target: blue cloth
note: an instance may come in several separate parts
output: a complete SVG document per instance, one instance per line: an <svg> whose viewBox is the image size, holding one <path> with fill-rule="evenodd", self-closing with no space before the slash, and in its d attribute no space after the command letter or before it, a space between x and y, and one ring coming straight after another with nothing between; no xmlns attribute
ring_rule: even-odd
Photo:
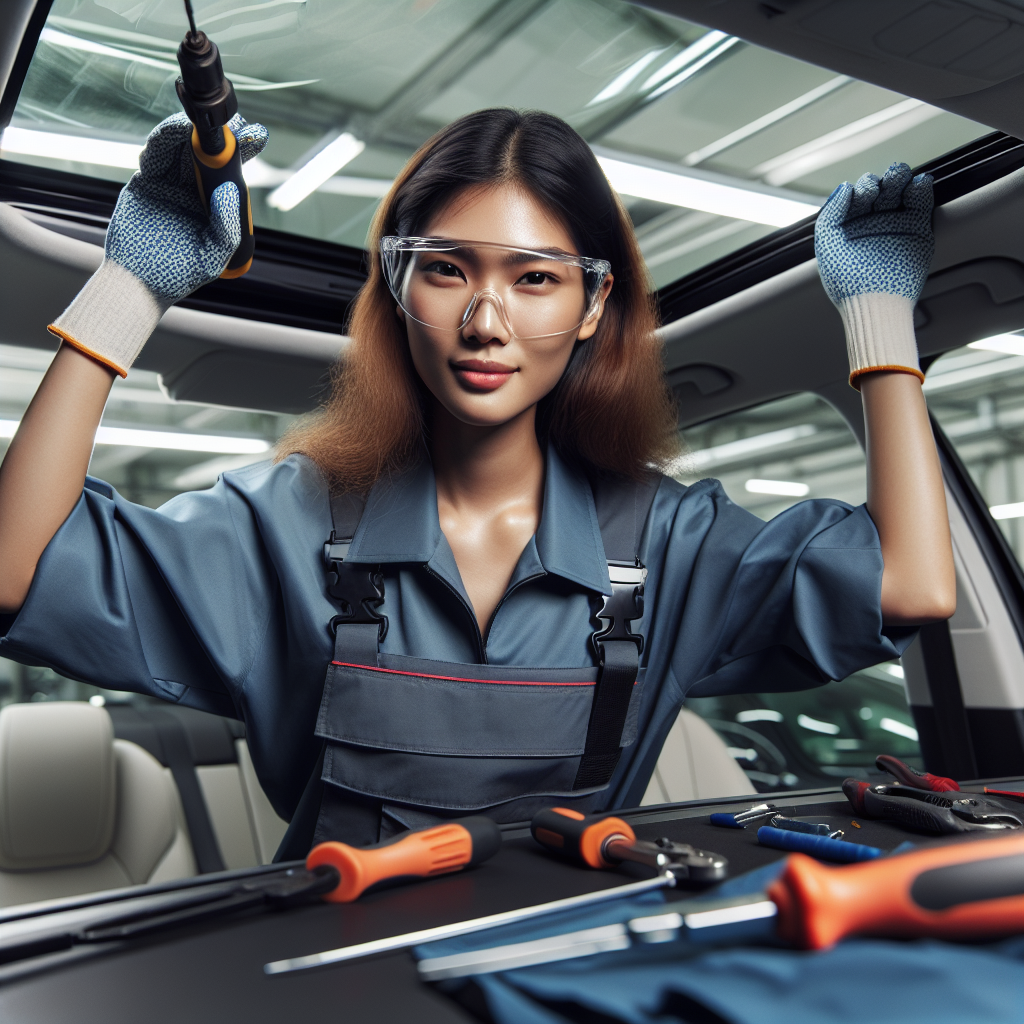
<svg viewBox="0 0 1024 1024"><path fill-rule="evenodd" d="M909 942L868 939L851 939L828 951L806 952L768 946L707 950L683 941L474 977L496 1024L562 1024L571 1018L558 1013L558 1005L571 1004L631 1024L663 1024L675 1020L723 1020L737 1024L931 1024L938 1022L977 1022L987 1024L1020 1024L1024 1019L1024 937L983 946L954 944L928 940ZM662 894L650 894L638 899L624 900L419 947L414 951L419 960L629 920L633 916L657 913ZM784 859L723 883L707 896L714 899L761 892L784 868ZM444 982L441 989L458 990L460 982ZM670 901L687 895L668 891L664 898Z"/></svg>
<svg viewBox="0 0 1024 1024"><path fill-rule="evenodd" d="M317 468L302 456L228 473L210 490L179 495L157 511L130 503L101 481L89 480L81 499L44 553L25 604L0 645L0 654L110 688L136 691L244 720L257 774L278 813L290 819L315 761L314 725L333 644L327 624L337 610L327 594L321 551L331 529L328 488ZM901 654L915 631L883 628L880 610L882 561L877 533L866 510L830 500L806 500L766 523L733 503L715 480L704 480L687 488L665 477L654 501L640 552L649 570L642 629L647 638L640 669L644 684L637 741L625 750L608 789L606 807L638 805L684 696L808 688ZM538 667L589 667L599 594L610 587L590 484L551 450L547 455L543 515L485 637L481 636L438 519L433 472L426 462L374 487L348 557L382 566L390 626L382 652L455 662Z"/></svg>

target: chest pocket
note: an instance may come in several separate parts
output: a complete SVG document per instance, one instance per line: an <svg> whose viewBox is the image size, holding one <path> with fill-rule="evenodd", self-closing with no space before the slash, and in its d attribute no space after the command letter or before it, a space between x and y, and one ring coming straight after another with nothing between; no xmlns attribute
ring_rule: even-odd
<svg viewBox="0 0 1024 1024"><path fill-rule="evenodd" d="M604 626L592 636L598 667L578 669L529 668L451 663L377 654L388 624L376 610L383 600L383 579L373 568L344 560L363 506L349 495L332 502L335 530L325 548L329 590L342 609L332 622L336 637L335 656L328 670L315 734L324 741L322 779L334 803L346 794L360 801L379 801L382 811L408 822L421 813L449 816L483 811L500 821L520 820L557 801L588 811L608 784L623 748L634 741L644 679L638 665L644 637L630 631L632 622L641 618L645 570L637 558L640 535L658 483L615 485L606 497L594 486L612 593L598 614ZM317 836L331 832L322 811Z"/></svg>

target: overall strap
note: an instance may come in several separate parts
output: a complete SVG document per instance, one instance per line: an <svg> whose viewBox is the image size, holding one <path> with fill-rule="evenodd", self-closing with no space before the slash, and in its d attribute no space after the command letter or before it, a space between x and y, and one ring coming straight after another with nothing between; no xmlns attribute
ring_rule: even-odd
<svg viewBox="0 0 1024 1024"><path fill-rule="evenodd" d="M644 645L644 636L632 632L631 623L643 615L643 597L646 569L639 557L642 533L660 481L660 476L651 475L639 481L602 477L592 479L592 485L599 524L608 564L612 595L604 598L598 616L606 625L591 636L599 668L585 745L573 789L582 789L607 785L619 759L622 733L639 668L639 657Z"/></svg>
<svg viewBox="0 0 1024 1024"><path fill-rule="evenodd" d="M332 618L329 625L335 637L334 660L373 665L377 662L378 640L382 640L387 630L387 619L376 612L384 597L383 581L379 573L345 563L348 551L365 508L367 498L357 493L332 493L330 504L332 531L323 548L328 593L339 604L340 612ZM322 776L327 744L322 743L314 766L287 830L275 855L274 862L304 859L319 834L329 827L332 834L350 834L349 807L336 793L326 791ZM374 842L379 831L380 809L378 805L367 812L361 808L352 812L360 818L357 825L373 834L366 842Z"/></svg>
<svg viewBox="0 0 1024 1024"><path fill-rule="evenodd" d="M377 661L378 644L386 635L388 623L386 617L378 614L377 609L384 599L383 579L379 571L351 565L347 561L348 551L366 505L366 498L360 494L347 492L331 495L332 534L324 546L324 561L327 574L327 591L340 605L340 613L332 618L330 627L336 638L336 659L374 666ZM344 634L339 637L338 628L342 625L346 626ZM343 658L338 658L338 646L342 647Z"/></svg>

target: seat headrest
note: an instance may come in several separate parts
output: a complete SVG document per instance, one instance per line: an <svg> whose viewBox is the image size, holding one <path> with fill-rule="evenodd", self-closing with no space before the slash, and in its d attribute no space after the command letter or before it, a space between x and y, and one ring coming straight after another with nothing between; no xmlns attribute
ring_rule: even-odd
<svg viewBox="0 0 1024 1024"><path fill-rule="evenodd" d="M9 705L0 712L0 869L17 871L78 865L94 861L106 854L112 841L116 810L116 781L112 722L106 710L79 701Z"/></svg>

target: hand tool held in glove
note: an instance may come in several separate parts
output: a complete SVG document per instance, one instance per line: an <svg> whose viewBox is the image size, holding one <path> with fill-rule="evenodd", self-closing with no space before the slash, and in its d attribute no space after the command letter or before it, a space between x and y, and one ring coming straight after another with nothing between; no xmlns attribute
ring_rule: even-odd
<svg viewBox="0 0 1024 1024"><path fill-rule="evenodd" d="M728 861L720 855L662 838L652 842L638 840L630 826L620 818L601 815L584 815L577 811L556 807L542 810L535 815L531 824L531 832L535 840L547 849L593 868L602 869L612 868L625 861L644 864L662 873L672 874L676 879L701 884L709 884L726 878Z"/></svg>
<svg viewBox="0 0 1024 1024"><path fill-rule="evenodd" d="M494 821L485 817L468 817L456 821L401 834L371 847L357 848L338 842L324 842L316 846L307 857L306 865L311 871L328 864L340 874L339 885L322 898L331 902L352 902L374 885L447 874L482 862L495 854L501 845L500 831Z"/></svg>
<svg viewBox="0 0 1024 1024"><path fill-rule="evenodd" d="M190 27L176 53L182 76L176 81L177 94L184 110L193 125L192 156L200 196L208 213L210 197L218 186L230 181L238 187L241 242L220 277L237 278L250 270L254 251L254 241L250 197L242 172L242 162L237 140L226 124L238 111L238 102L231 82L225 77L218 48L203 32L197 30L190 0L184 0Z"/></svg>
<svg viewBox="0 0 1024 1024"><path fill-rule="evenodd" d="M695 943L730 943L779 938L804 949L823 949L852 934L959 939L991 938L1024 931L1024 834L955 843L858 864L830 868L798 853L790 856L783 871L765 893L722 899L694 899L666 905L655 914L636 917L629 921L532 940L421 960L418 967L422 980L435 981L506 970L684 938Z"/></svg>

